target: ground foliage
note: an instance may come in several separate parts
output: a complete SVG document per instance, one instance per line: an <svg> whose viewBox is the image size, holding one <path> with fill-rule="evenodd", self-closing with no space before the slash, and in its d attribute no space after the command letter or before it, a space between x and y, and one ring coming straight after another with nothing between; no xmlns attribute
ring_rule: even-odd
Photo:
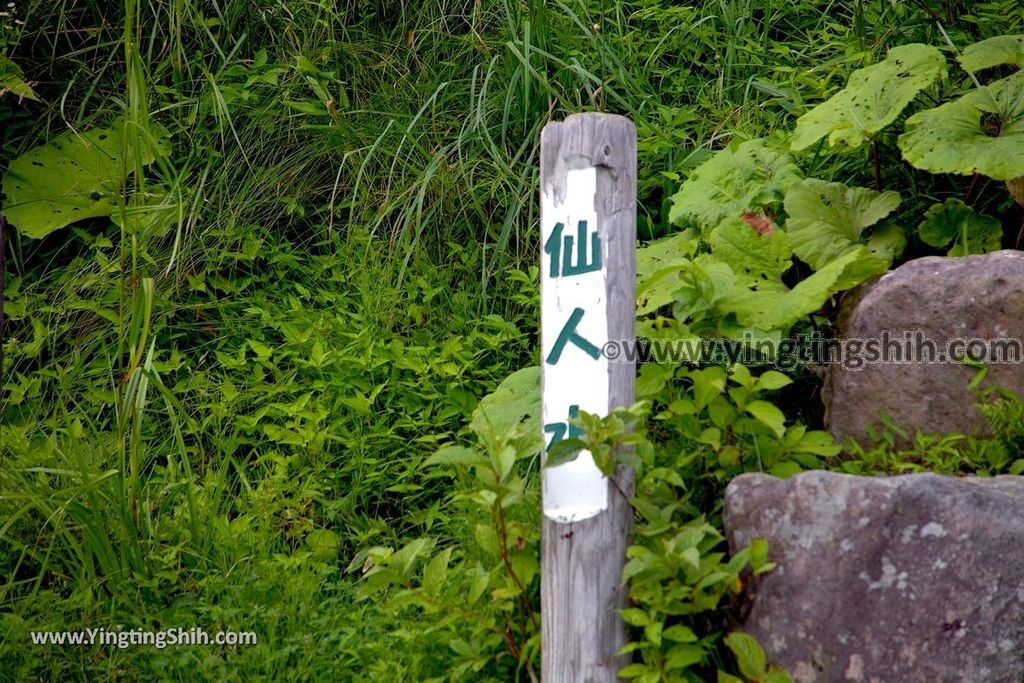
<svg viewBox="0 0 1024 683"><path fill-rule="evenodd" d="M7 230L0 430L0 659L10 680L530 680L538 676L538 470L536 412L537 243L536 170L540 127L571 112L596 110L627 114L639 127L642 328L674 336L768 334L828 324L835 295L894 262L922 254L978 252L1015 244L1021 219L1012 196L1018 178L1022 9L1014 0L822 3L727 0L691 4L444 0L426 5L284 1L62 2L19 0L0 12L0 156ZM731 475L753 469L784 475L821 465L875 472L925 467L957 472L1018 470L1020 404L1002 394L988 411L996 440L923 439L908 453L886 443L842 462L817 426L816 376L704 362L642 368L637 407L601 421L584 416L585 443L610 466L626 444L638 473L637 535L629 555L635 664L623 674L641 680L785 680L724 611L750 569L770 571L763 545L729 559L720 538L721 491ZM192 627L257 632L259 645L239 648L65 648L28 646L30 630ZM880 85L885 98L865 103L862 90Z"/></svg>

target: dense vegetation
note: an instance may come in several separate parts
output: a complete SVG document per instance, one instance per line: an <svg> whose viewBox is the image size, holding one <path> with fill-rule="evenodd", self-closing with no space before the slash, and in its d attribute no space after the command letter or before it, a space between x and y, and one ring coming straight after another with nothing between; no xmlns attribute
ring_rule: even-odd
<svg viewBox="0 0 1024 683"><path fill-rule="evenodd" d="M772 335L830 325L834 296L907 257L1018 247L1021 214L1008 189L1024 172L984 145L1021 145L1024 11L1017 0L818 3L739 0L694 3L509 0L419 4L271 0L72 2L16 1L0 11L0 154L7 219L3 353L0 368L0 676L14 680L529 680L539 678L537 343L537 152L544 123L592 109L628 115L639 127L640 329L674 337ZM742 471L837 467L852 471L1019 471L1019 403L992 408L996 439L919 437L910 451L895 451L890 438L845 460L820 426L816 377L810 370L731 367L706 360L641 368L638 407L603 421L584 418L584 442L610 464L616 446L629 442L638 472L637 535L629 563L636 662L625 674L644 681L675 680L786 680L759 660L756 645L735 634L726 609L746 565L767 570L763 545L726 558L720 534L720 496L727 479ZM194 627L257 632L256 646L175 648L31 647L30 630ZM898 87L883 105L865 106L863 97L894 81ZM976 116L977 130L946 126Z"/></svg>

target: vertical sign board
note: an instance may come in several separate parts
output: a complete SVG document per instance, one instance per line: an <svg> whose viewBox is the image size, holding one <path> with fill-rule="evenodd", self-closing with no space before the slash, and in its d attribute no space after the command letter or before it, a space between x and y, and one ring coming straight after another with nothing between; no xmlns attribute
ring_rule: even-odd
<svg viewBox="0 0 1024 683"><path fill-rule="evenodd" d="M541 314L542 418L546 450L562 439L578 436L569 420L581 410L603 416L616 407L632 405L635 395L635 367L604 354L605 344L635 336L636 129L626 117L587 112L544 127L541 148ZM620 467L612 482L597 469L590 454L584 450L574 461L542 470L543 529L542 552L542 680L552 683L611 683L628 660L615 654L627 641L627 631L616 611L626 605L621 578L633 517L627 498L632 492L632 472Z"/></svg>

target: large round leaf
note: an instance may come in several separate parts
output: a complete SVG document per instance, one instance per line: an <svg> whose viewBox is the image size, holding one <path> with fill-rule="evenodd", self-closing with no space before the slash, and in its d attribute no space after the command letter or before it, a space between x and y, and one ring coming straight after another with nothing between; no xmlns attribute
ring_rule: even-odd
<svg viewBox="0 0 1024 683"><path fill-rule="evenodd" d="M905 159L915 167L931 172L970 175L975 172L999 180L1008 180L1024 176L1024 71L977 89L954 101L913 115L906 121L906 131L899 139L899 146Z"/></svg>
<svg viewBox="0 0 1024 683"><path fill-rule="evenodd" d="M126 173L123 155L126 148L125 125L119 118L110 128L63 134L44 146L38 147L12 161L3 181L3 190L7 197L4 207L8 220L29 238L41 238L54 231L82 219L109 216L114 212ZM152 129L159 136L155 141L141 132L133 133L140 137L143 164L154 162L154 154L165 131L154 125Z"/></svg>
<svg viewBox="0 0 1024 683"><path fill-rule="evenodd" d="M891 49L884 61L853 72L846 87L827 100L799 118L791 143L791 149L797 151L805 149L827 135L830 146L841 142L855 148L891 124L909 103L924 89L946 75L946 62L937 48L921 44L909 44Z"/></svg>
<svg viewBox="0 0 1024 683"><path fill-rule="evenodd" d="M788 236L784 231L776 230L762 234L742 219L734 218L722 222L711 234L708 241L714 254L728 264L736 274L756 281L763 278L778 279L792 266L792 253Z"/></svg>
<svg viewBox="0 0 1024 683"><path fill-rule="evenodd" d="M755 312L746 322L757 329L786 329L803 317L820 309L834 293L849 289L886 270L889 262L872 253L866 246L858 245L849 249L808 277L802 280L793 288L770 300L764 301L761 309Z"/></svg>
<svg viewBox="0 0 1024 683"><path fill-rule="evenodd" d="M944 204L938 203L932 206L925 214L925 219L919 226L919 235L922 241L931 246L943 247L955 241L953 248L949 252L949 256L955 256L996 251L1001 247L1002 227L999 221L992 217L979 214L959 199L950 198Z"/></svg>
<svg viewBox="0 0 1024 683"><path fill-rule="evenodd" d="M976 72L984 69L1002 65L1013 65L1024 69L1024 35L1002 35L978 42L965 49L959 58L959 62L964 69L970 72Z"/></svg>
<svg viewBox="0 0 1024 683"><path fill-rule="evenodd" d="M672 223L700 228L705 237L725 218L740 218L745 210L758 212L779 202L787 189L800 180L800 171L789 154L775 149L762 139L752 139L717 152L712 158L694 170L673 197L669 218Z"/></svg>
<svg viewBox="0 0 1024 683"><path fill-rule="evenodd" d="M787 192L785 203L787 217L786 229L790 237L794 253L816 270L820 270L847 252L862 245L865 229L879 222L895 210L900 203L900 194L894 191L880 193L866 188L849 187L841 183L831 183L817 179L807 179ZM895 245L888 233L874 251L883 259L887 250L882 245L889 245L890 259Z"/></svg>

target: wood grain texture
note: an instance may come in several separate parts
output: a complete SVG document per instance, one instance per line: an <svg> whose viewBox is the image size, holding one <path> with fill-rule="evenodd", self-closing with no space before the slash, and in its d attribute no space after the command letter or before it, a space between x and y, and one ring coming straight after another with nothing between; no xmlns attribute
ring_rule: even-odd
<svg viewBox="0 0 1024 683"><path fill-rule="evenodd" d="M578 522L558 523L544 517L542 551L542 679L547 683L610 683L619 680L617 673L630 659L615 653L628 642L627 628L615 611L626 606L626 588L620 580L632 531L632 510L628 500L633 491L633 475L627 468L621 468L609 488L609 507L597 516ZM608 276L606 294L609 340L633 339L635 335L636 227L636 132L633 123L622 116L586 112L568 117L564 122L548 124L542 132L541 187L560 203L565 198L567 170L596 166L598 231L607 245ZM635 399L635 365L609 362L609 409L631 406Z"/></svg>

